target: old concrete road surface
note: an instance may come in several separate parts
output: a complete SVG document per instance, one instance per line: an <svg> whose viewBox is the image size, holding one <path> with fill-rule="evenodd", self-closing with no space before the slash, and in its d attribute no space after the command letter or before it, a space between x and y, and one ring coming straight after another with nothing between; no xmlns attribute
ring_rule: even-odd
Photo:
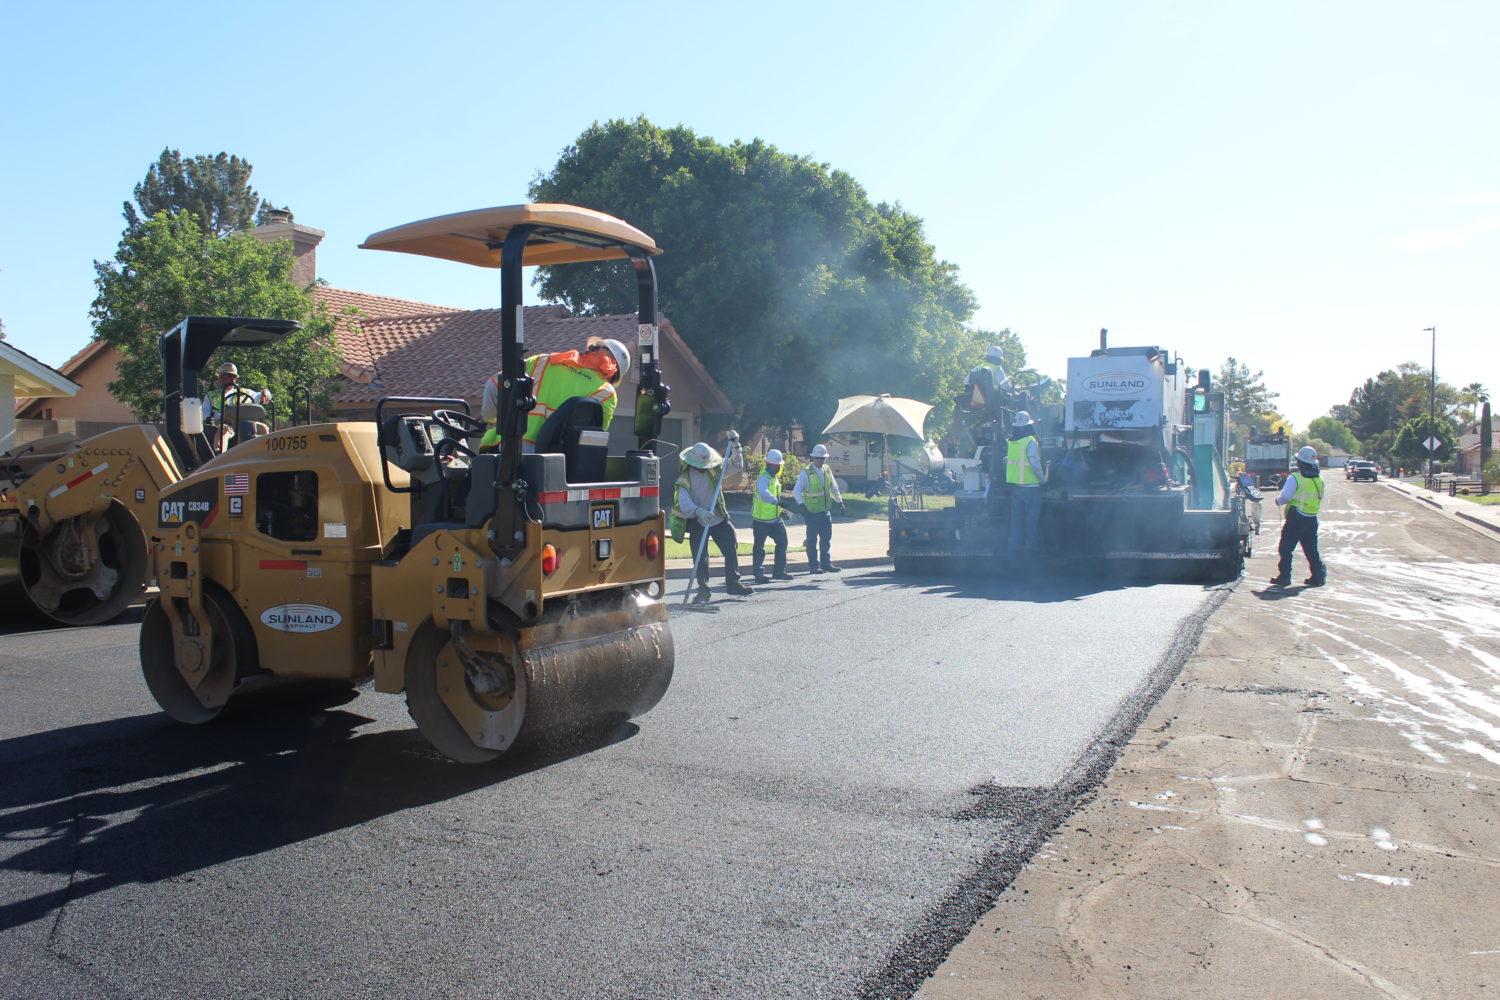
<svg viewBox="0 0 1500 1000"><path fill-rule="evenodd" d="M206 727L176 726L156 711L138 676L135 625L0 635L0 994L8 998L629 998L910 996L1107 766L1196 641L1204 619L1227 591L1178 584L1116 589L1093 581L1050 585L901 585L880 568L798 579L699 610L674 610L678 676L661 706L601 744L564 758L465 769L439 760L413 731L400 699L371 692L269 692Z"/></svg>
<svg viewBox="0 0 1500 1000"><path fill-rule="evenodd" d="M1270 589L1277 524L1269 520L1246 578L1211 620L1199 650L1138 732L1104 785L1060 829L918 995L926 1000L975 1000L996 997L1057 1000L1336 998L1343 1000L1475 1000L1500 994L1500 540L1500 523L1453 504L1467 519L1452 518L1383 484L1347 483L1335 475L1321 524L1330 584L1322 589ZM1307 576L1299 555L1294 580Z"/></svg>

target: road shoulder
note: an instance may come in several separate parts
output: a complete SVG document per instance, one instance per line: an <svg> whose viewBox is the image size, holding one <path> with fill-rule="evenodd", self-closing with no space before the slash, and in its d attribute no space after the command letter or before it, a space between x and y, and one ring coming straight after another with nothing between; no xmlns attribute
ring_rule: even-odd
<svg viewBox="0 0 1500 1000"><path fill-rule="evenodd" d="M1104 784L1069 818L916 995L931 1000L989 998L1208 998L1322 997L1442 1000L1491 996L1500 991L1500 931L1493 922L1500 851L1500 767L1477 771L1431 750L1386 716L1386 702L1362 694L1306 620L1278 601L1316 601L1317 590L1282 595L1265 589L1275 539L1264 537L1244 579L1206 628L1201 645L1171 689L1143 722ZM1369 610L1370 644L1378 648L1380 628L1401 629Z"/></svg>

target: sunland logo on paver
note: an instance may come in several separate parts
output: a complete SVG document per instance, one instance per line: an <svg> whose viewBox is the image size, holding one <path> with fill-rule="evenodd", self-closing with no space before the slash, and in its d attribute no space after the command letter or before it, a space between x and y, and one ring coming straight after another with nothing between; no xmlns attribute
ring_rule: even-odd
<svg viewBox="0 0 1500 1000"><path fill-rule="evenodd" d="M1151 381L1142 375L1116 372L1089 376L1084 380L1084 389L1089 392L1104 395L1127 395L1142 392L1149 387Z"/></svg>
<svg viewBox="0 0 1500 1000"><path fill-rule="evenodd" d="M331 629L339 625L342 620L341 615L334 609L316 605L299 603L281 605L265 610L261 616L262 623L271 628L284 632L301 633L314 633Z"/></svg>

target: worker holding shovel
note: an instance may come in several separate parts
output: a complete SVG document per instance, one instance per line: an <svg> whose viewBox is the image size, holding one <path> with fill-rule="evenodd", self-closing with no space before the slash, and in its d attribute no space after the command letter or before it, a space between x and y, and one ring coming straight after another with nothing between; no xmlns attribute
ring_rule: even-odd
<svg viewBox="0 0 1500 1000"><path fill-rule="evenodd" d="M726 462L707 442L698 442L683 452L681 460L682 469L676 482L672 516L685 520L689 544L695 554L694 576L697 582L697 592L693 599L694 603L706 603L712 598L708 583L709 571L706 543L710 538L724 556L726 592L732 596L749 596L753 590L739 582L736 534L722 492L722 480ZM731 464L742 471L743 463L736 432L730 431L728 449Z"/></svg>

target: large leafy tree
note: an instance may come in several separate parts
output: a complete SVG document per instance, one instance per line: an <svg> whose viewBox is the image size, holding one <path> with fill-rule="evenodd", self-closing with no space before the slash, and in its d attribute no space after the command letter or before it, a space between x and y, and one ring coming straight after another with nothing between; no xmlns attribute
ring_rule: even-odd
<svg viewBox="0 0 1500 1000"><path fill-rule="evenodd" d="M683 126L662 129L643 118L593 124L530 189L533 200L582 204L618 215L652 235L666 252L656 260L661 307L738 407L745 425L800 423L816 432L828 421L840 396L884 392L938 403L951 397L991 336L965 326L975 307L972 293L959 281L956 266L938 259L917 217L898 205L873 204L850 175L757 140L722 145ZM539 278L542 293L584 314L633 311L633 285L619 278L616 264L582 264L544 268Z"/></svg>
<svg viewBox="0 0 1500 1000"><path fill-rule="evenodd" d="M338 357L333 332L334 315L289 281L293 261L290 243L268 244L248 234L210 235L191 211L161 212L126 231L112 261L95 262L97 296L90 308L96 335L124 356L109 390L145 421L160 417L162 372L156 339L188 314L219 315L302 320L305 329L276 345L252 350L220 350L213 362L233 360L240 369L242 384L272 390L277 401L289 402L289 389L296 386L318 387L338 373Z"/></svg>
<svg viewBox="0 0 1500 1000"><path fill-rule="evenodd" d="M1360 444L1350 429L1341 421L1325 416L1313 419L1308 426L1308 434L1352 455L1359 454Z"/></svg>
<svg viewBox="0 0 1500 1000"><path fill-rule="evenodd" d="M191 212L205 235L220 235L252 228L270 207L249 185L253 167L248 161L221 151L216 156L200 155L184 158L178 150L164 149L157 161L149 167L146 177L134 189L135 203L125 202L123 213L129 229L136 229L160 212L172 213Z"/></svg>
<svg viewBox="0 0 1500 1000"><path fill-rule="evenodd" d="M1434 388L1430 378L1430 369L1414 362L1404 362L1395 369L1383 371L1356 388L1351 395L1348 406L1348 425L1358 439L1367 442L1384 432L1396 435L1407 422L1418 416L1426 416L1433 405ZM1447 383L1437 382L1435 388L1435 408L1438 419L1448 422L1460 402L1459 392Z"/></svg>
<svg viewBox="0 0 1500 1000"><path fill-rule="evenodd" d="M1440 417L1434 422L1425 414L1407 419L1396 434L1391 450L1395 457L1409 466L1420 465L1430 457L1437 461L1447 461L1457 453L1457 436L1450 422ZM1435 437L1440 443L1436 451L1430 453L1425 444L1429 437Z"/></svg>

